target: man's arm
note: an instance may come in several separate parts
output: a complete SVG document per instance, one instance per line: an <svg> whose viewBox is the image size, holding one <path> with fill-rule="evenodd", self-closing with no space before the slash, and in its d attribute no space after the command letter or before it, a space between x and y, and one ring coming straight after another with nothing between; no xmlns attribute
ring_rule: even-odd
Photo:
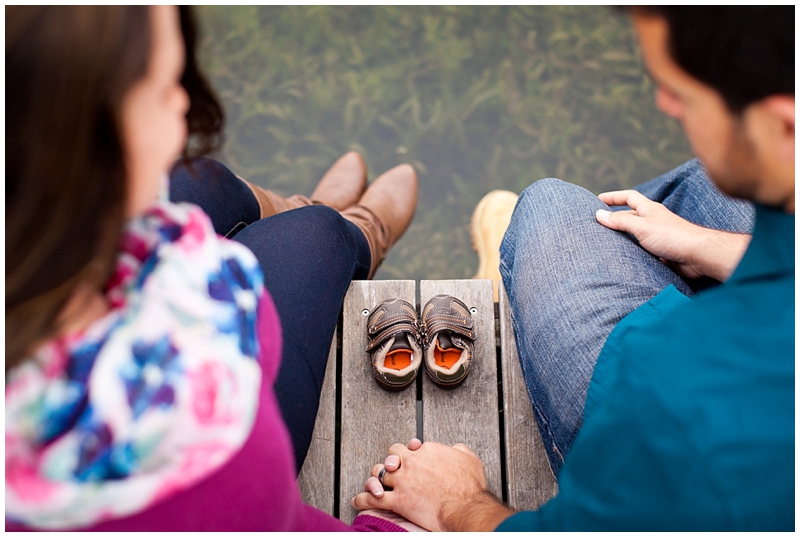
<svg viewBox="0 0 800 537"><path fill-rule="evenodd" d="M378 497L372 492L364 492L357 495L350 503L358 510L373 508L390 510L431 531L492 531L515 512L500 502L489 492L482 461L463 444L457 444L452 447L433 442L426 442L414 452L401 444L390 446L389 453L399 458L398 470L384 474L384 485L394 490L384 492ZM375 479L380 464L371 470Z"/></svg>
<svg viewBox="0 0 800 537"><path fill-rule="evenodd" d="M455 505L448 505L444 507L442 515L443 526L447 531L470 532L487 532L495 530L504 520L514 514L515 512L503 504L493 495L485 491L471 500Z"/></svg>
<svg viewBox="0 0 800 537"><path fill-rule="evenodd" d="M689 279L707 276L720 281L727 280L740 261L751 239L751 235L714 230L693 224L671 212L661 204L650 200L637 191L627 190L604 193L599 195L600 200L611 206L630 206L632 211L611 212L600 210L596 216L598 222L609 228L629 233L634 236L645 250L660 258L678 274Z"/></svg>

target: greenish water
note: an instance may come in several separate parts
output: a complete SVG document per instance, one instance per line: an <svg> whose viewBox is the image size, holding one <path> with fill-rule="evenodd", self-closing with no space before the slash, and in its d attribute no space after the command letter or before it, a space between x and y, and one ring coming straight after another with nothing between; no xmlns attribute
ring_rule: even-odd
<svg viewBox="0 0 800 537"><path fill-rule="evenodd" d="M469 237L469 219L481 196L496 188L519 192L538 178L557 177L584 186L594 193L632 186L668 170L692 156L679 124L655 111L652 84L644 75L630 21L607 8L583 6L415 7L262 6L228 7L198 7L202 28L201 59L227 111L226 145L220 159L240 175L281 194L309 194L326 169L344 152L355 149L365 157L371 178L400 163L412 163L420 177L420 200L413 224L387 258L376 277L386 279L443 279L472 277L479 265Z"/></svg>

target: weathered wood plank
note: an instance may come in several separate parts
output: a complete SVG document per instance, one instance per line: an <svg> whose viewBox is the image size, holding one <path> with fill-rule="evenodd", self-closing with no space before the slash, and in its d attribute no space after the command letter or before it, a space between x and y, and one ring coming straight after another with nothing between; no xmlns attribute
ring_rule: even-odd
<svg viewBox="0 0 800 537"><path fill-rule="evenodd" d="M309 450L298 478L298 482L304 503L315 507L332 515L334 503L335 477L335 448L336 380L337 374L336 353L338 328L334 333L320 398L319 407Z"/></svg>
<svg viewBox="0 0 800 537"><path fill-rule="evenodd" d="M342 364L342 389L340 504L340 520L350 524L357 513L350 505L351 498L363 490L363 486L373 465L384 460L391 444L399 442L405 443L416 435L416 391L414 385L400 392L388 392L379 387L372 375L368 356L365 350L367 343L366 326L367 316L361 313L370 311L382 300L398 297L415 304L415 282L411 280L386 281L353 281L344 300Z"/></svg>
<svg viewBox="0 0 800 537"><path fill-rule="evenodd" d="M499 289L499 312L501 351L501 365L503 381L503 391L507 497L509 505L516 509L536 509L557 493L558 487L547 459L539 430L536 424L518 358L507 294L501 282Z"/></svg>
<svg viewBox="0 0 800 537"><path fill-rule="evenodd" d="M425 441L434 441L446 444L465 443L484 463L489 488L497 497L502 498L497 365L494 322L494 304L491 280L424 280L420 282L421 312L428 300L439 294L446 294L461 299L468 307L477 309L473 315L477 336L474 355L469 375L462 385L450 390L443 389L431 382L424 373L419 373L423 378L423 433Z"/></svg>

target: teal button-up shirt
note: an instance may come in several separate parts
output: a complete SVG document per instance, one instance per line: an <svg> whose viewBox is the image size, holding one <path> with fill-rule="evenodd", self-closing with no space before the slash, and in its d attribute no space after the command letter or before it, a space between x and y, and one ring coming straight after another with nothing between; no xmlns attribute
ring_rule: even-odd
<svg viewBox="0 0 800 537"><path fill-rule="evenodd" d="M794 215L757 205L754 234L748 250L731 278L724 284L688 298L671 286L626 317L611 333L599 357L588 392L584 422L561 470L558 494L537 511L520 512L499 525L498 531L621 530L794 530L795 512L795 404Z"/></svg>

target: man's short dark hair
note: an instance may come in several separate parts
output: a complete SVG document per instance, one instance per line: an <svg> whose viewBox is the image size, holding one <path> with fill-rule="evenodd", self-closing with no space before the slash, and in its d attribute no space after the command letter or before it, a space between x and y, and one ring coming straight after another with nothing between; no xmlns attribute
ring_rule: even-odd
<svg viewBox="0 0 800 537"><path fill-rule="evenodd" d="M669 52L674 61L690 75L718 91L732 112L740 113L750 104L774 94L794 95L795 43L794 6L641 6L632 8L633 14L661 16L666 20L669 30Z"/></svg>

